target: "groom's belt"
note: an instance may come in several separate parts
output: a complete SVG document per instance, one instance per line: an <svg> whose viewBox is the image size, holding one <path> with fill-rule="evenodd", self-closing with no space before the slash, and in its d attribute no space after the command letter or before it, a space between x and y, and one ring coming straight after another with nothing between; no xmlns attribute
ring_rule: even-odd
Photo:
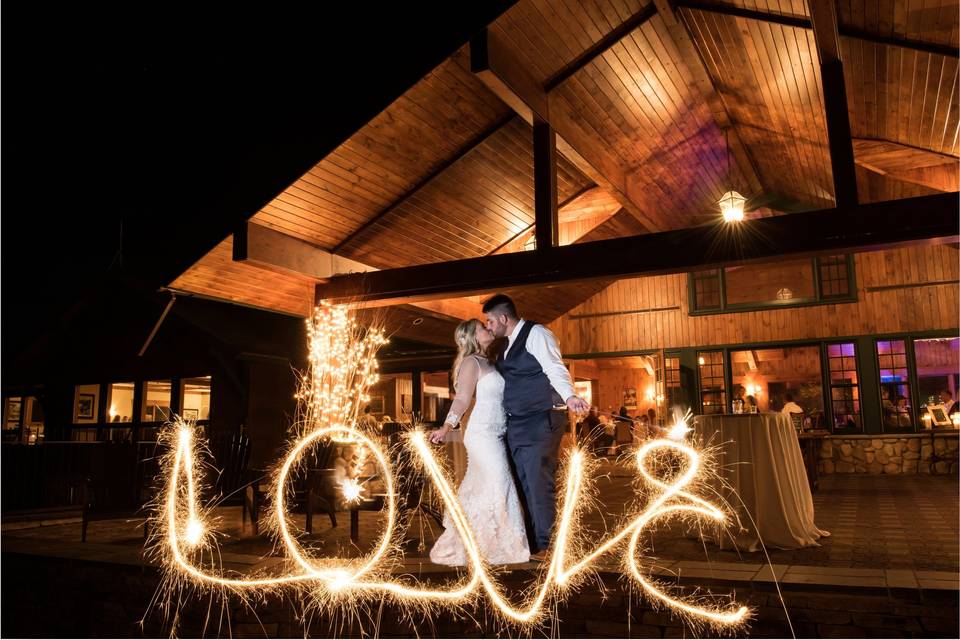
<svg viewBox="0 0 960 640"><path fill-rule="evenodd" d="M553 405L549 410L537 411L530 413L521 415L517 414L513 414L509 412L505 412L508 417L525 417L531 415L536 415L542 413L546 411L562 411L566 412L568 409L566 405Z"/></svg>

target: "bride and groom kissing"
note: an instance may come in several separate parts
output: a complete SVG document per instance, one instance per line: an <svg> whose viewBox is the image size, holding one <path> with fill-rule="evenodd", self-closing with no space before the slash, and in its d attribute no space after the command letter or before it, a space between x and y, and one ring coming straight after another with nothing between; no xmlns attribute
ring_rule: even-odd
<svg viewBox="0 0 960 640"><path fill-rule="evenodd" d="M483 558L489 564L511 564L546 560L556 513L556 491L555 476L560 442L568 421L568 409L584 414L590 406L576 395L553 333L544 326L520 318L512 299L499 293L484 303L485 324L474 318L461 323L454 332L458 351L453 369L455 398L442 427L430 434L430 441L440 443L474 403L462 440L468 455L467 468L457 496ZM444 518L445 530L429 553L432 563L459 566L467 564L464 545L448 514ZM489 349L497 338L508 339L504 352L494 358Z"/></svg>

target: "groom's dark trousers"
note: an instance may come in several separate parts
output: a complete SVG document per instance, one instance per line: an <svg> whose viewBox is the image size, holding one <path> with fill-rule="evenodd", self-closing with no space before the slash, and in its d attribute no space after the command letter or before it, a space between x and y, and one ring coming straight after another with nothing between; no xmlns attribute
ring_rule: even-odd
<svg viewBox="0 0 960 640"><path fill-rule="evenodd" d="M507 444L523 497L528 518L527 530L532 552L549 548L556 511L556 495L555 478L558 448L568 420L566 409L554 410L555 406L564 406L563 401L552 387L539 362L526 348L526 340L535 324L525 321L509 351L497 360L497 368L505 380L503 404L507 419Z"/></svg>
<svg viewBox="0 0 960 640"><path fill-rule="evenodd" d="M550 543L556 512L556 481L557 455L561 439L568 421L567 412L553 410L522 417L507 416L507 443L514 468L524 496L529 518L528 527L529 538L533 546L532 552L547 549Z"/></svg>

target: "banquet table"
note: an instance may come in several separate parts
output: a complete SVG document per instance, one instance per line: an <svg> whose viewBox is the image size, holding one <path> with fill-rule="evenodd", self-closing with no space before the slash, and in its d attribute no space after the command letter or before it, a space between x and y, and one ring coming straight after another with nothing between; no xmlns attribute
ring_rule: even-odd
<svg viewBox="0 0 960 640"><path fill-rule="evenodd" d="M768 548L793 549L818 545L818 539L831 535L815 525L813 500L796 432L788 416L769 413L698 416L694 422L694 431L704 445L716 447L717 476L710 482L736 513L744 530L738 531L735 525L720 539L720 547L754 551L761 549L761 543Z"/></svg>

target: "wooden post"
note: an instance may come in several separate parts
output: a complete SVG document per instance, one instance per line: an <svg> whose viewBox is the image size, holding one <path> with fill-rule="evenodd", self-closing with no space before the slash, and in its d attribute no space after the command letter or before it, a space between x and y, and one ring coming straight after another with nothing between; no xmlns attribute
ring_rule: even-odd
<svg viewBox="0 0 960 640"><path fill-rule="evenodd" d="M823 88L824 104L835 196L836 206L855 206L858 202L855 166L843 67L840 50L836 11L834 0L809 0L811 20L820 60L821 80Z"/></svg>
<svg viewBox="0 0 960 640"><path fill-rule="evenodd" d="M533 127L534 173L535 217L535 237L537 250L547 249L557 246L559 242L558 223L556 160L556 135L550 124L536 118Z"/></svg>

